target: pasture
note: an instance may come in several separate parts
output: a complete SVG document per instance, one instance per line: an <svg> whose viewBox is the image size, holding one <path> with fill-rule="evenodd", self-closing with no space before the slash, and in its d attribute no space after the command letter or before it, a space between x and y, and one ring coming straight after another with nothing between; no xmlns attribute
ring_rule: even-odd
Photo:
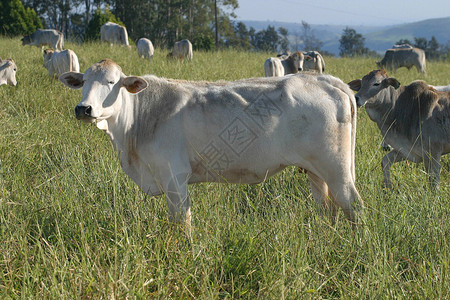
<svg viewBox="0 0 450 300"><path fill-rule="evenodd" d="M427 186L423 166L405 162L394 165L392 171L393 190L383 190L381 135L361 107L358 111L356 158L357 187L365 204L365 211L359 226L354 230L340 210L335 225L315 206L306 175L291 167L260 185L198 184L190 187L193 217L193 242L188 244L182 230L168 223L167 206L163 197L148 197L122 172L117 156L107 136L95 127L75 120L74 108L81 98L81 90L71 90L47 75L40 48L21 46L20 39L0 38L0 57L14 59L18 67L18 87L0 86L0 298L100 299L147 298L176 299L336 299L449 299L450 231L450 156L442 157L441 190L433 193ZM193 62L166 60L167 50L156 49L153 61L139 59L135 48L111 47L95 43L82 45L66 43L65 47L77 52L82 73L92 64L106 57L116 61L127 75L153 74L163 77L193 80L231 80L264 75L263 63L270 54L232 51L194 52ZM360 77L376 68L374 59L364 58L350 59L325 57L327 72L347 82ZM403 85L420 78L433 85L447 85L450 77L450 61L444 62L427 62L427 76L401 68L394 75Z"/></svg>

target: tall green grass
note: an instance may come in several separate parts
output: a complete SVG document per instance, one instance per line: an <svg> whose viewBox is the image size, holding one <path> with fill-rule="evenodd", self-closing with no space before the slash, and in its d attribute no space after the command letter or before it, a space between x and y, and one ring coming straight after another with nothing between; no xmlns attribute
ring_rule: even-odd
<svg viewBox="0 0 450 300"><path fill-rule="evenodd" d="M314 204L305 175L291 167L260 185L197 184L190 187L193 216L193 242L187 243L183 231L168 224L164 197L148 197L123 173L108 137L99 130L75 120L73 110L81 98L81 91L70 90L47 76L40 48L21 47L19 39L1 38L0 57L14 59L18 67L18 87L1 86L0 94L0 298L112 298L213 299L217 298L322 299L445 299L449 298L449 240L450 181L448 156L443 159L440 192L428 190L422 164L400 163L392 168L393 191L383 189L380 162L384 153L380 148L381 136L363 109L359 109L356 157L357 185L366 206L363 224L354 230L340 212L336 223L332 224ZM135 50L96 44L66 44L78 54L82 71L103 58L111 58L121 65L125 74L141 75L150 73L164 77L197 80L230 80L263 75L263 62L271 54L234 51L194 52L194 61L181 63L164 59L168 51L156 49L152 62L139 59ZM347 59L326 57L327 72L347 81L363 76L376 67L373 59ZM450 63L429 62L427 76L401 69L394 76L403 83L422 78L433 84L449 84Z"/></svg>

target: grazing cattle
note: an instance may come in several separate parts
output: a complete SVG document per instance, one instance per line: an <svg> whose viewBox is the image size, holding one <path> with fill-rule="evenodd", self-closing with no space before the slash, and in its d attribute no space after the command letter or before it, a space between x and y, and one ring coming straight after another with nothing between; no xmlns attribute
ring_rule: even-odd
<svg viewBox="0 0 450 300"><path fill-rule="evenodd" d="M440 156L450 152L450 92L438 92L423 81L415 81L407 86L403 86L394 78L389 77L384 70L375 70L362 78L349 83L350 87L357 92L355 97L358 105L364 106L369 116L378 126L387 143L394 149L382 158L382 165L384 176L384 182L387 187L391 187L390 174L389 170L393 163L405 160L409 160L413 162L419 162L423 161L431 183L437 188L439 187L440 167Z"/></svg>
<svg viewBox="0 0 450 300"><path fill-rule="evenodd" d="M122 45L129 47L129 44L127 31L125 27L115 23L111 22L107 22L101 26L101 32L100 30L101 38L101 42L107 42L111 45L115 44Z"/></svg>
<svg viewBox="0 0 450 300"><path fill-rule="evenodd" d="M385 54L384 58L379 62L376 63L379 68L386 68L395 72L397 68L404 67L408 68L408 71L411 67L415 66L418 71L424 74L426 73L426 62L425 53L422 49L416 48L400 48L396 49L388 49Z"/></svg>
<svg viewBox="0 0 450 300"><path fill-rule="evenodd" d="M50 77L58 76L66 72L74 71L75 72L79 72L80 69L79 66L78 58L74 51L67 49L63 51L55 51L48 49L46 49L43 54L44 60L43 66L47 69Z"/></svg>
<svg viewBox="0 0 450 300"><path fill-rule="evenodd" d="M16 77L17 67L16 65L12 59L8 59L2 60L0 57L0 85L4 85L8 84L9 85L16 86L17 84Z"/></svg>
<svg viewBox="0 0 450 300"><path fill-rule="evenodd" d="M63 33L53 29L39 29L30 35L24 36L21 40L23 45L27 45L41 47L42 51L44 46L48 46L53 48L55 50L62 50L64 46L64 37Z"/></svg>
<svg viewBox="0 0 450 300"><path fill-rule="evenodd" d="M320 74L325 71L325 62L323 58L319 52L315 51L309 51L307 52L303 52L305 59L303 66L303 70L308 71L316 71Z"/></svg>
<svg viewBox="0 0 450 300"><path fill-rule="evenodd" d="M258 183L291 165L307 170L313 193L318 202L332 207L329 196L341 207L349 219L355 220L355 208L353 204L361 203L355 184L354 156L356 120L356 105L353 93L341 80L331 76L316 76L305 74L275 78L257 78L228 82L196 82L165 79L150 75L141 77L125 75L118 64L110 60L104 60L93 65L83 74L72 72L61 75L59 81L74 89L83 88L82 99L75 109L76 118L94 124L109 135L119 154L123 170L150 196L165 193L171 220L184 221L190 229L190 203L187 184L197 182Z"/></svg>
<svg viewBox="0 0 450 300"><path fill-rule="evenodd" d="M293 53L288 56L284 55L277 57L271 57L266 60L264 64L265 77L278 77L283 76L289 74L294 74L299 72L297 71L302 71L305 57L302 52L296 51L298 52Z"/></svg>
<svg viewBox="0 0 450 300"><path fill-rule="evenodd" d="M192 45L190 41L186 39L185 39L175 43L173 47L173 51L169 53L167 57L170 58L177 58L181 60L187 59L192 61L193 55Z"/></svg>
<svg viewBox="0 0 450 300"><path fill-rule="evenodd" d="M445 85L447 86L430 86L432 87L438 91L448 91L446 92L450 91L450 85Z"/></svg>
<svg viewBox="0 0 450 300"><path fill-rule="evenodd" d="M392 48L393 49L410 49L415 48L409 44L395 44L397 45L393 45Z"/></svg>
<svg viewBox="0 0 450 300"><path fill-rule="evenodd" d="M142 38L138 40L137 45L138 56L141 57L148 59L152 59L153 57L154 52L154 48L152 43L149 39L145 38Z"/></svg>

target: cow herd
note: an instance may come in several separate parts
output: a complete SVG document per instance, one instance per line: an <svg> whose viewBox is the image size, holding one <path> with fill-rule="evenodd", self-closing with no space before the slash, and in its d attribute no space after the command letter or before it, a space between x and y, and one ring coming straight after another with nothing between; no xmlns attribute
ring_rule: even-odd
<svg viewBox="0 0 450 300"><path fill-rule="evenodd" d="M450 97L449 86L433 87L422 81L415 81L405 87L381 69L346 84L336 77L326 74L324 58L316 51L287 53L267 59L264 64L265 77L245 79L229 82L199 82L164 79L152 75L126 76L118 64L106 58L80 73L78 59L73 50L63 50L63 36L55 30L40 30L22 39L23 45L50 46L55 50L44 50L44 65L51 76L58 75L61 82L70 88L83 90L81 102L75 108L76 118L89 123L94 123L110 137L119 155L122 169L149 196L165 194L171 220L185 222L189 231L191 217L188 184L199 182L259 183L291 165L306 170L315 201L335 215L337 206L341 208L350 221L355 221L362 201L355 185L355 151L357 106L364 106L369 116L378 126L385 140L393 149L381 159L386 187L391 186L389 169L393 163L404 160L424 163L431 185L439 189L440 157L450 152ZM392 68L417 66L418 71L425 73L425 57L418 49L408 46L388 50L379 65ZM129 46L125 27L109 22L101 27L101 41ZM15 75L17 68L13 60L0 60L0 84L16 85ZM192 60L192 44L186 39L175 44L169 57ZM150 40L143 38L137 42L138 56L152 59L154 48ZM315 72L298 72L308 70Z"/></svg>

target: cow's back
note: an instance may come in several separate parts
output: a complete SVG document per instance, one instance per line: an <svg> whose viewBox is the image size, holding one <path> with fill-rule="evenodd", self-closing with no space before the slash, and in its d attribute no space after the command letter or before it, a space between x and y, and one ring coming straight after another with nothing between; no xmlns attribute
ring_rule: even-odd
<svg viewBox="0 0 450 300"><path fill-rule="evenodd" d="M173 49L173 56L179 58L184 58L190 60L192 60L193 56L192 44L189 40L185 39L186 40L182 40L175 43Z"/></svg>
<svg viewBox="0 0 450 300"><path fill-rule="evenodd" d="M147 58L151 58L153 57L154 49L152 42L148 39L146 38L142 38L138 40L137 45L138 56L141 57Z"/></svg>

